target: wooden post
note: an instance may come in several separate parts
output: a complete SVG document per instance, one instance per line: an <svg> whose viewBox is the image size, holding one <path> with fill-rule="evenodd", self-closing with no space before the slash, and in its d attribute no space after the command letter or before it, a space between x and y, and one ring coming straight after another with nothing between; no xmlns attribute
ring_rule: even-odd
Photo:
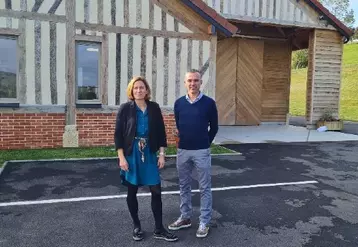
<svg viewBox="0 0 358 247"><path fill-rule="evenodd" d="M66 64L66 80L67 84L66 89L66 123L65 130L63 136L63 147L78 147L79 143L79 134L77 130L76 123L76 94L75 65L76 67L75 58L75 19L76 11L75 0L66 0Z"/></svg>
<svg viewBox="0 0 358 247"><path fill-rule="evenodd" d="M66 91L66 125L76 125L76 98L75 91L76 93L75 72L75 65L76 67L75 60L75 14L76 16L75 0L66 0L66 19L67 17L66 24L66 80L67 84Z"/></svg>
<svg viewBox="0 0 358 247"><path fill-rule="evenodd" d="M329 112L333 117L338 118L339 116L340 89L341 83L341 71L342 61L343 43L341 35L337 31L325 30L315 30L310 34L309 47L309 62L307 78L306 119L307 127L312 128L316 128L316 123L324 113Z"/></svg>
<svg viewBox="0 0 358 247"><path fill-rule="evenodd" d="M216 64L217 46L217 37L218 36L214 35L211 37L210 44L210 57L211 59L209 69L209 80L210 84L208 86L208 95L214 99L215 99L216 83Z"/></svg>

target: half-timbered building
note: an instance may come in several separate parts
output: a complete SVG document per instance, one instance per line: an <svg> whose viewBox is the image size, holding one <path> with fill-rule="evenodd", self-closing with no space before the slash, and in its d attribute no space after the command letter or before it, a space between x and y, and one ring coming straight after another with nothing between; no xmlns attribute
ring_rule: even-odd
<svg viewBox="0 0 358 247"><path fill-rule="evenodd" d="M161 105L166 124L169 144L174 142L175 124L173 114L173 101L186 93L183 82L186 71L193 68L200 70L203 80L202 91L217 101L220 125L258 125L265 122L284 122L289 111L291 56L293 50L309 48L309 64L307 84L307 124L314 124L325 109L330 108L338 115L341 77L342 49L344 44L353 32L345 26L316 0L108 0L0 0L0 149L91 146L113 145L113 133L116 113L120 104L127 101L126 86L134 75L143 75L149 80L152 90L152 99Z"/></svg>

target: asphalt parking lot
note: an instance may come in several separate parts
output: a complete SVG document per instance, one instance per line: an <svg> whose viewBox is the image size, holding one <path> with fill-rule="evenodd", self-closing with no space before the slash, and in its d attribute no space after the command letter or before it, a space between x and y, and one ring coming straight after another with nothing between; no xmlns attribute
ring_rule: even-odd
<svg viewBox="0 0 358 247"><path fill-rule="evenodd" d="M134 242L131 237L132 226L125 199L126 189L120 185L117 164L112 160L9 163L0 176L0 247L28 246L74 246L78 247L109 246L236 246L298 247L339 246L349 247L358 246L358 142L327 143L267 144L253 144L227 145L228 148L240 151L243 155L223 156L216 156L212 158L213 192L213 218L211 231L206 239L196 239L195 234L198 221L200 195L193 191L193 203L195 215L192 228L177 232L179 242L169 243L162 240L154 240L151 235L154 225L147 188L140 190L139 204L140 218L147 238L140 242ZM175 165L175 158L169 158L162 174L164 223L168 224L179 215L178 181ZM193 180L193 189L198 189L197 183Z"/></svg>

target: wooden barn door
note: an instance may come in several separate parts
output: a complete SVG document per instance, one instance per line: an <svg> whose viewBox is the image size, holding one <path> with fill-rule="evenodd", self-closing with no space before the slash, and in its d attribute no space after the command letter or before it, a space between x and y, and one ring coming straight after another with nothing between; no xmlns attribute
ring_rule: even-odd
<svg viewBox="0 0 358 247"><path fill-rule="evenodd" d="M263 69L264 41L254 40L248 40L240 39L238 46L237 78L236 97L236 125L259 125L261 120L261 111L263 75L264 70Z"/></svg>
<svg viewBox="0 0 358 247"><path fill-rule="evenodd" d="M217 50L216 89L216 100L218 109L219 125L260 125L261 117L262 96L264 41L247 40L231 38L218 41L217 46Z"/></svg>
<svg viewBox="0 0 358 247"><path fill-rule="evenodd" d="M236 76L237 64L237 44L238 40L233 38L229 39L219 40L217 44L217 56L216 60L217 64L216 75L216 94L215 96L217 104L218 111L219 125L236 125L236 104L235 100L236 94L236 84L237 80Z"/></svg>

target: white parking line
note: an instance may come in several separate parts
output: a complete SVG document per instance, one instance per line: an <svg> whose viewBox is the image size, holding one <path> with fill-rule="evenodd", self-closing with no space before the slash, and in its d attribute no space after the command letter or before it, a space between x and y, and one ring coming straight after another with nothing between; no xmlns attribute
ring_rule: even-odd
<svg viewBox="0 0 358 247"><path fill-rule="evenodd" d="M111 195L107 196L87 197L69 198L59 199L40 200L28 201L22 201L12 202L0 203L0 207L15 206L29 205L42 204L50 204L68 202L92 201L95 200L104 200L122 198L126 198L126 193L121 195ZM314 184L319 182L311 180L313 181L286 182L282 183L256 184L256 185L233 186L225 187L212 188L212 191L219 191L234 190L254 188L271 187L280 186L297 185ZM162 194L165 195L171 195L180 194L180 191L163 191ZM138 193L137 196L151 196L151 193ZM197 188L196 190L192 190L192 192L198 193L199 191Z"/></svg>

